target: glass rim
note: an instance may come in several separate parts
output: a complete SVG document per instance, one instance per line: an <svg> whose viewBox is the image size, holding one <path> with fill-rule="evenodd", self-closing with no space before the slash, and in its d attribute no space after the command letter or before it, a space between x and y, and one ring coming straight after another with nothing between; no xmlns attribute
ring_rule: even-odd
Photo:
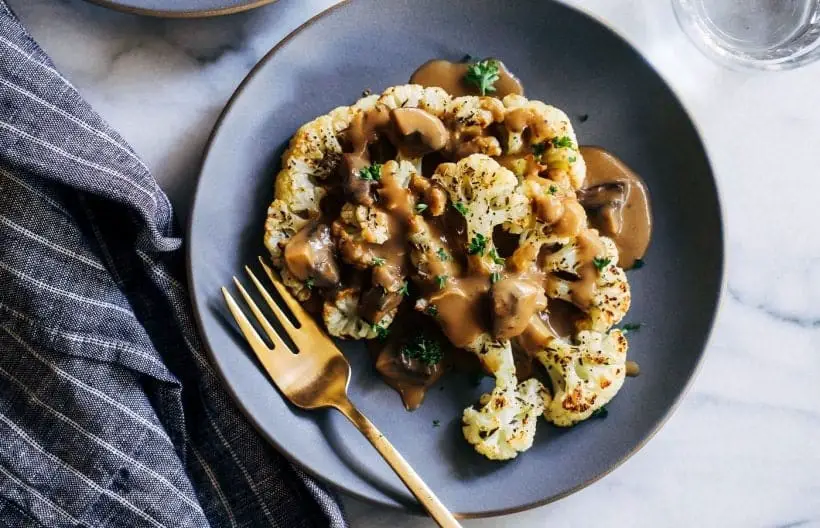
<svg viewBox="0 0 820 528"><path fill-rule="evenodd" d="M727 42L718 38L708 29L699 15L683 5L686 0L671 0L673 10L677 23L692 44L706 57L722 65L736 70L747 71L781 71L795 69L809 64L820 59L820 36L809 45L796 50L792 54L771 58L758 58L739 52L734 52L723 43Z"/></svg>

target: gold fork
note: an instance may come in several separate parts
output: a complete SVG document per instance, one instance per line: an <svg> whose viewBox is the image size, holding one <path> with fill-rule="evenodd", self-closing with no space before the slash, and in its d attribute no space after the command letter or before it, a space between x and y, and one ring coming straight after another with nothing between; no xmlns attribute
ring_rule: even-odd
<svg viewBox="0 0 820 528"><path fill-rule="evenodd" d="M263 298L299 350L298 355L291 351L236 277L233 281L256 319L273 344L273 348L268 347L251 324L237 303L225 287L221 288L229 309L256 356L281 392L296 406L305 409L334 408L346 416L371 443L438 524L448 528L461 526L454 517L401 455L367 418L352 404L347 395L351 367L342 353L314 320L290 294L261 256L259 261L270 280L299 323L298 327L293 324L247 265L245 270Z"/></svg>

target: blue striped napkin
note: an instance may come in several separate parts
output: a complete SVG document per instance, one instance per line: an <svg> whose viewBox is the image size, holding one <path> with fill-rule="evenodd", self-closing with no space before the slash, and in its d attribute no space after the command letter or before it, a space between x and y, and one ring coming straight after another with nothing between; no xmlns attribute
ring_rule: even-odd
<svg viewBox="0 0 820 528"><path fill-rule="evenodd" d="M182 254L170 203L133 150L88 105L20 25L8 7L0 0L0 525L12 527L283 527L346 526L342 511L332 495L267 445L236 409L204 355L193 321L181 264Z"/></svg>

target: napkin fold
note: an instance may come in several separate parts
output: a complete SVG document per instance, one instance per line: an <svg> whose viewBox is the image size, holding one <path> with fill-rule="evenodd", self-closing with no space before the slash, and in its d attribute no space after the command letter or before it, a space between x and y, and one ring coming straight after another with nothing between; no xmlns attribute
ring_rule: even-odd
<svg viewBox="0 0 820 528"><path fill-rule="evenodd" d="M95 113L21 26L9 8L0 0L0 525L15 527L283 527L346 526L343 513L333 495L273 450L246 421L228 395L206 357L193 320L182 263L183 254L170 203L133 149Z"/></svg>

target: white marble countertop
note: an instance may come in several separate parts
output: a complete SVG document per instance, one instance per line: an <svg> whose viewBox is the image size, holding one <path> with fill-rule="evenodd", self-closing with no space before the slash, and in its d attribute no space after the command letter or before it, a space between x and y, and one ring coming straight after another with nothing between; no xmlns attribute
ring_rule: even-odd
<svg viewBox="0 0 820 528"><path fill-rule="evenodd" d="M728 289L706 359L695 384L674 416L647 446L616 471L590 487L552 505L507 517L465 522L465 526L648 526L820 527L820 236L817 232L820 191L820 63L790 72L771 74L736 73L717 67L699 54L676 26L668 0L571 0L611 24L641 50L674 87L698 123L714 163L723 200L728 231ZM208 20L157 20L116 13L76 0L8 0L25 25L84 96L129 140L173 199L183 222L187 213L203 145L221 108L248 70L276 41L333 1L329 0L284 0L254 12ZM353 527L430 527L427 519L399 514L347 499L346 504Z"/></svg>

